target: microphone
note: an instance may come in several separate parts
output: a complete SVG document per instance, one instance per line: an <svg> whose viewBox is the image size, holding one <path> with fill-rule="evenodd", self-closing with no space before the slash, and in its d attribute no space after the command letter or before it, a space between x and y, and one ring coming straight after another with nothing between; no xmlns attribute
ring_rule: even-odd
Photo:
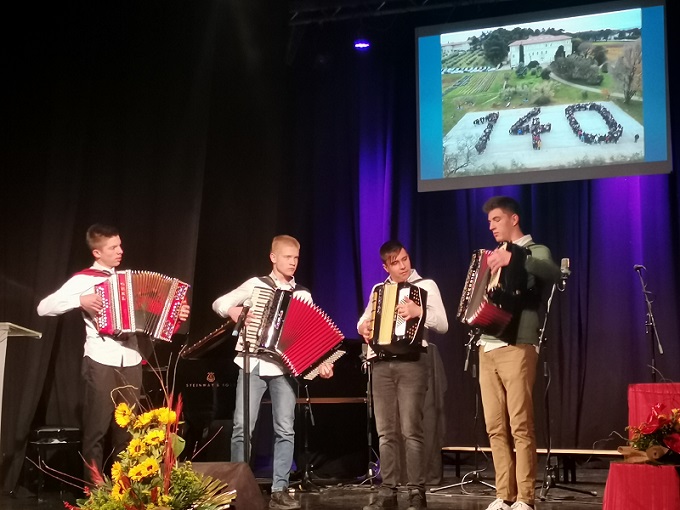
<svg viewBox="0 0 680 510"><path fill-rule="evenodd" d="M247 315L250 309L250 306L243 306L242 310L240 314L232 332L232 337L238 337L239 334L244 325Z"/></svg>
<svg viewBox="0 0 680 510"><path fill-rule="evenodd" d="M562 277L563 280L565 280L569 277L571 273L570 266L570 259L568 258L562 258L561 261L560 270Z"/></svg>
<svg viewBox="0 0 680 510"><path fill-rule="evenodd" d="M646 270L646 267L642 265L638 264L637 264L633 266L634 270L639 272L641 270Z"/></svg>

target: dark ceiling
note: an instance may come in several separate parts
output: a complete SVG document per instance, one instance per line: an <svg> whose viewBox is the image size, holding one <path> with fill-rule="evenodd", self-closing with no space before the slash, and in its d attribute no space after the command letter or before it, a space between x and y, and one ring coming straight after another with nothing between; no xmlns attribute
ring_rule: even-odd
<svg viewBox="0 0 680 510"><path fill-rule="evenodd" d="M349 0L289 0L289 24L296 25L332 22L380 16L390 16L407 13L441 9L449 9L457 7L502 2L511 0L369 0L365 1Z"/></svg>

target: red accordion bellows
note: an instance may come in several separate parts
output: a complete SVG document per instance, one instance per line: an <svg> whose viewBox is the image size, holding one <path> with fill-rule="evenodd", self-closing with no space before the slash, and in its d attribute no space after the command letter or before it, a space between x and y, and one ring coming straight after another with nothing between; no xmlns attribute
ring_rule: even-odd
<svg viewBox="0 0 680 510"><path fill-rule="evenodd" d="M474 327L480 328L483 332L494 335L499 334L505 329L512 319L512 313L499 307L489 299L488 286L492 275L487 260L492 251L483 249L474 251L459 306L457 316L459 321Z"/></svg>
<svg viewBox="0 0 680 510"><path fill-rule="evenodd" d="M189 285L176 279L155 272L127 270L118 272L103 282L95 286L95 292L102 297L104 308L95 319L95 323L100 333L115 336L125 333L142 333L159 340L170 341L178 325L180 309L188 291Z"/></svg>
<svg viewBox="0 0 680 510"><path fill-rule="evenodd" d="M302 375L306 379L312 379L318 375L318 366L323 362L332 362L342 356L345 352L338 349L344 337L340 331L327 314L316 305L298 298L290 291L278 289L269 293L268 302L262 314L262 322L256 327L261 334L257 341L260 350L281 361L295 377Z"/></svg>

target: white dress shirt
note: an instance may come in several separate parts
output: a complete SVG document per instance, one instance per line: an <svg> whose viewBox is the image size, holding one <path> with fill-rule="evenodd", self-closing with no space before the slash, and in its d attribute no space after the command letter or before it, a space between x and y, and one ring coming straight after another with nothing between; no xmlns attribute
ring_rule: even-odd
<svg viewBox="0 0 680 510"><path fill-rule="evenodd" d="M91 316L86 312L81 310L85 324L86 336L84 347L84 355L101 364L110 366L127 367L138 365L143 360L139 352L136 335L123 335L119 338L100 334ZM94 286L106 280L107 276L97 276L82 274L76 274L64 283L60 289L43 299L37 307L37 311L40 316L57 316L80 307L80 296L94 294ZM95 262L90 268L114 274L114 270Z"/></svg>

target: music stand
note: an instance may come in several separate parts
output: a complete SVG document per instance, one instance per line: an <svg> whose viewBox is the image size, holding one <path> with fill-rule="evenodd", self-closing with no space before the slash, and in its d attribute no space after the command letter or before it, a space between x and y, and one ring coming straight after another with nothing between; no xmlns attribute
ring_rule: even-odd
<svg viewBox="0 0 680 510"><path fill-rule="evenodd" d="M474 469L463 475L460 482L440 487L430 489L429 492L433 493L449 489L455 487L460 487L463 492L465 491L464 487L472 483L477 483L491 489L497 489L494 485L483 480L479 474L484 470L480 470L478 466L478 454L480 451L479 446L475 440L474 461ZM469 364L472 352L475 348L482 333L479 328L473 328L468 333L469 339L466 345L467 350L464 371L468 371ZM478 382L475 386L475 408L473 429L476 434L479 412L479 392L480 390ZM471 372L473 379L477 379L477 365L473 359L472 370Z"/></svg>
<svg viewBox="0 0 680 510"><path fill-rule="evenodd" d="M544 365L544 377L546 380L546 386L544 396L545 418L545 424L547 443L547 451L543 482L540 487L539 500L545 501L548 493L551 488L558 488L564 490L593 496L597 496L597 492L579 489L558 484L556 481L559 475L556 473L558 466L552 464L551 459L552 442L551 437L550 420L549 391L551 379L548 358L548 350L543 347L547 343L546 330L547 323L554 295L556 289L561 292L565 291L566 279L569 273L563 272L560 286L553 284L547 304L546 311L539 337L539 352L545 352Z"/></svg>

